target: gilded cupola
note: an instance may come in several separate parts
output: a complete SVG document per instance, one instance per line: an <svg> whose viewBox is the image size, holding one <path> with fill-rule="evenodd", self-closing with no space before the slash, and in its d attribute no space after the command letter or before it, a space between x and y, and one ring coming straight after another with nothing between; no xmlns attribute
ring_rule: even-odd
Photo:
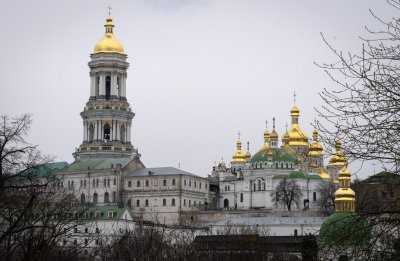
<svg viewBox="0 0 400 261"><path fill-rule="evenodd" d="M105 29L105 34L96 44L94 48L94 53L117 53L124 54L124 50L122 45L116 38L113 32L113 28L114 26L112 17L109 15L106 20Z"/></svg>
<svg viewBox="0 0 400 261"><path fill-rule="evenodd" d="M347 160L346 158L341 150L341 144L340 140L337 139L335 143L335 147L336 151L334 155L330 158L329 164L333 166L339 166L341 167L346 165L347 164Z"/></svg>
<svg viewBox="0 0 400 261"><path fill-rule="evenodd" d="M350 172L345 165L339 172L339 188L335 193L335 208L336 212L354 212L355 210L355 192L350 188L351 174Z"/></svg>
<svg viewBox="0 0 400 261"><path fill-rule="evenodd" d="M231 164L232 163L246 163L245 156L242 151L242 144L240 138L240 134L239 132L239 137L236 144L237 144L237 149L232 158Z"/></svg>
<svg viewBox="0 0 400 261"><path fill-rule="evenodd" d="M294 99L294 104L293 105L290 111L291 115L292 123L291 127L288 133L290 138L289 139L289 145L292 146L307 146L308 148L308 135L300 129L299 124L299 119L300 111L296 104ZM294 93L294 98L297 96Z"/></svg>
<svg viewBox="0 0 400 261"><path fill-rule="evenodd" d="M309 156L318 156L322 155L323 151L323 147L322 146L318 141L318 132L316 128L314 128L313 135L313 140L309 146Z"/></svg>
<svg viewBox="0 0 400 261"><path fill-rule="evenodd" d="M278 134L275 129L275 117L273 117L273 129L270 135L270 139L271 143L273 141L277 143L278 141Z"/></svg>
<svg viewBox="0 0 400 261"><path fill-rule="evenodd" d="M325 172L322 168L320 168L317 174L319 176L323 179L327 180L331 178L329 174Z"/></svg>

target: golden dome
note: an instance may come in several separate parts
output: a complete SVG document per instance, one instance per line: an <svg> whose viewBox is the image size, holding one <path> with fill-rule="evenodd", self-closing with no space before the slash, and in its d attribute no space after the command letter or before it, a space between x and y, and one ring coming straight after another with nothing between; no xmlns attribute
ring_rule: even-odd
<svg viewBox="0 0 400 261"><path fill-rule="evenodd" d="M338 172L339 174L339 188L335 193L335 201L336 211L339 212L354 212L355 210L355 192L351 189L350 184L350 178L351 174L349 170L348 170L346 166L342 166L344 167Z"/></svg>
<svg viewBox="0 0 400 261"><path fill-rule="evenodd" d="M347 164L347 160L343 153L342 154L341 147L341 142L338 140L336 140L336 144L335 145L336 151L334 155L332 155L331 160L330 158L329 164L333 166L344 166Z"/></svg>
<svg viewBox="0 0 400 261"><path fill-rule="evenodd" d="M273 129L270 135L270 140L274 141L278 141L278 134L275 129L275 117L273 117Z"/></svg>
<svg viewBox="0 0 400 261"><path fill-rule="evenodd" d="M124 50L122 45L116 38L113 33L113 28L114 26L112 22L112 18L109 16L106 20L106 25L104 25L106 29L105 34L102 39L99 40L96 44L94 48L94 53L117 53L124 54Z"/></svg>
<svg viewBox="0 0 400 261"><path fill-rule="evenodd" d="M246 162L245 157L241 149L242 145L241 141L240 140L239 138L237 141L237 149L232 158L232 159L231 163L244 163Z"/></svg>
<svg viewBox="0 0 400 261"><path fill-rule="evenodd" d="M295 105L297 104L293 104L293 105L290 111L292 116L298 116L300 111L299 112L299 108Z"/></svg>
<svg viewBox="0 0 400 261"><path fill-rule="evenodd" d="M289 145L292 146L309 146L308 143L308 135L300 129L299 125L297 124L292 124L288 134L289 134Z"/></svg>
<svg viewBox="0 0 400 261"><path fill-rule="evenodd" d="M317 175L318 175L323 179L330 179L330 175L327 173L321 168L318 172Z"/></svg>
<svg viewBox="0 0 400 261"><path fill-rule="evenodd" d="M300 129L298 122L299 116L299 109L296 105L295 102L290 111L292 120L292 125L288 133L290 138L289 139L289 145L292 146L308 146L308 135Z"/></svg>
<svg viewBox="0 0 400 261"><path fill-rule="evenodd" d="M311 169L316 169L317 167L317 166L316 162L309 162L311 163L307 166Z"/></svg>
<svg viewBox="0 0 400 261"><path fill-rule="evenodd" d="M313 140L309 147L309 155L312 156L317 156L322 155L323 148L321 144L318 141L318 133L317 129L314 128L313 135Z"/></svg>

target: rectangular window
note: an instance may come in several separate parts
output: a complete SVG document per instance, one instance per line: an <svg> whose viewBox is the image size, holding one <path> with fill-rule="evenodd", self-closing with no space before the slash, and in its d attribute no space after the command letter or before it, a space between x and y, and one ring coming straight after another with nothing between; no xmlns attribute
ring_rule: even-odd
<svg viewBox="0 0 400 261"><path fill-rule="evenodd" d="M184 186L186 186L186 180L184 180Z"/></svg>
<svg viewBox="0 0 400 261"><path fill-rule="evenodd" d="M191 180L189 180L189 187L191 187Z"/></svg>
<svg viewBox="0 0 400 261"><path fill-rule="evenodd" d="M199 183L199 187L201 190L202 186L202 183L200 181Z"/></svg>
<svg viewBox="0 0 400 261"><path fill-rule="evenodd" d="M128 187L131 187L132 186L131 181L128 181Z"/></svg>
<svg viewBox="0 0 400 261"><path fill-rule="evenodd" d="M113 185L116 185L116 178L114 178L113 183Z"/></svg>
<svg viewBox="0 0 400 261"><path fill-rule="evenodd" d="M137 187L140 187L140 181L137 181Z"/></svg>
<svg viewBox="0 0 400 261"><path fill-rule="evenodd" d="M318 200L316 198L316 192L313 192L313 201L314 201Z"/></svg>
<svg viewBox="0 0 400 261"><path fill-rule="evenodd" d="M176 184L176 180L174 178L172 181L172 185L175 186Z"/></svg>
<svg viewBox="0 0 400 261"><path fill-rule="evenodd" d="M86 188L86 180L84 180L84 188Z"/></svg>
<svg viewBox="0 0 400 261"><path fill-rule="evenodd" d="M149 180L146 180L145 182L145 186L148 187L149 187Z"/></svg>
<svg viewBox="0 0 400 261"><path fill-rule="evenodd" d="M96 187L100 186L99 185L99 179L96 179Z"/></svg>
<svg viewBox="0 0 400 261"><path fill-rule="evenodd" d="M107 182L105 178L103 181L104 187L108 186L107 185Z"/></svg>
<svg viewBox="0 0 400 261"><path fill-rule="evenodd" d="M195 180L194 185L195 189L197 186L197 182Z"/></svg>
<svg viewBox="0 0 400 261"><path fill-rule="evenodd" d="M243 202L243 193L240 193L240 202Z"/></svg>
<svg viewBox="0 0 400 261"><path fill-rule="evenodd" d="M298 236L298 232L296 228L294 231L294 236Z"/></svg>
<svg viewBox="0 0 400 261"><path fill-rule="evenodd" d="M113 218L114 214L114 212L113 211L109 211L108 214L108 218Z"/></svg>
<svg viewBox="0 0 400 261"><path fill-rule="evenodd" d="M167 186L167 180L163 180L163 186Z"/></svg>

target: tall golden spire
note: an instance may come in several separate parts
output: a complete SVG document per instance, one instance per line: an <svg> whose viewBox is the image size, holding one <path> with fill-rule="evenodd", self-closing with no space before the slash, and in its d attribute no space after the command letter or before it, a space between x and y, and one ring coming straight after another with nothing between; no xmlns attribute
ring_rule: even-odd
<svg viewBox="0 0 400 261"><path fill-rule="evenodd" d="M241 149L242 148L242 144L240 138L240 131L238 134L237 147L237 149L232 158L231 164L232 163L245 163L246 161L243 153Z"/></svg>
<svg viewBox="0 0 400 261"><path fill-rule="evenodd" d="M336 212L355 212L355 192L350 188L351 174L349 170L348 170L346 166L342 166L344 167L339 171L339 188L335 193L335 208Z"/></svg>
<svg viewBox="0 0 400 261"><path fill-rule="evenodd" d="M114 25L113 24L113 20L111 16L111 8L110 6L108 7L109 11L108 13L109 15L106 20L106 24L104 25L105 29L105 34L102 39L99 40L96 44L94 49L94 53L117 53L124 54L124 50L122 44L118 41L114 35L113 30Z"/></svg>

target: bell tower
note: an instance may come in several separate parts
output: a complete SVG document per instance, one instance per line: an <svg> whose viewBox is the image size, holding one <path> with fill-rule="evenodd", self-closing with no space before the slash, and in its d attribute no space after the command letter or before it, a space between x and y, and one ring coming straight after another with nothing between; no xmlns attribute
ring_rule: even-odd
<svg viewBox="0 0 400 261"><path fill-rule="evenodd" d="M105 158L129 158L140 157L137 151L132 144L131 132L132 122L134 115L126 98L126 86L127 70L129 66L122 44L117 40L113 32L114 28L113 21L110 14L106 20L104 36L97 43L91 56L91 60L88 64L90 71L90 97L81 115L83 122L83 142L73 155L76 161L81 160Z"/></svg>

